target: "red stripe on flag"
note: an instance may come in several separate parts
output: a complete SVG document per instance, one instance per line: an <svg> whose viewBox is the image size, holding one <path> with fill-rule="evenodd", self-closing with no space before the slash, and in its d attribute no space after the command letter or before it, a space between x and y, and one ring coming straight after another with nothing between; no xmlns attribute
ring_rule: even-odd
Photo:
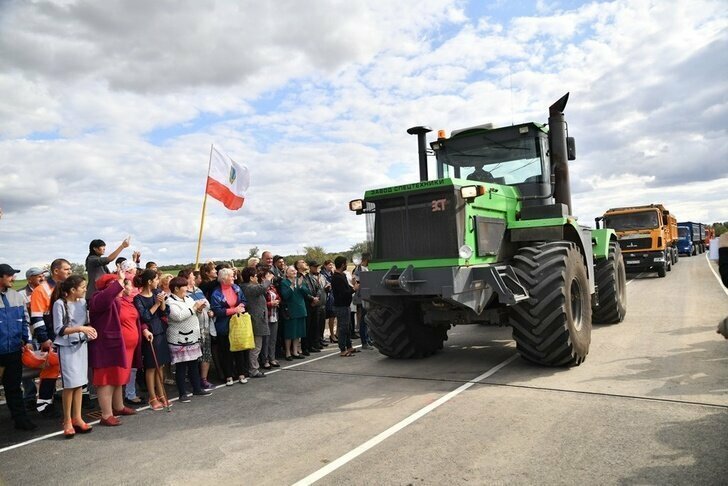
<svg viewBox="0 0 728 486"><path fill-rule="evenodd" d="M220 201L224 204L225 207L231 210L236 210L241 208L244 202L244 198L236 195L227 187L211 177L208 177L207 182L207 194Z"/></svg>

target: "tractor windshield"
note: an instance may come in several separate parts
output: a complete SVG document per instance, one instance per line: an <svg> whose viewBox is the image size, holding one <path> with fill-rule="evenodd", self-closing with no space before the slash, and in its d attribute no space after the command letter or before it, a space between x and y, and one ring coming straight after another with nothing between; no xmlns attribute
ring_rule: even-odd
<svg viewBox="0 0 728 486"><path fill-rule="evenodd" d="M487 133L483 133L459 139L451 139L441 145L435 152L438 160L446 166L460 167L460 177L472 180L511 185L527 182L542 182L544 174L544 145L545 139L541 137L523 137L501 140Z"/></svg>
<svg viewBox="0 0 728 486"><path fill-rule="evenodd" d="M620 231L639 229L651 229L656 228L660 225L657 211L646 211L644 212L627 213L610 215L605 217L605 227Z"/></svg>

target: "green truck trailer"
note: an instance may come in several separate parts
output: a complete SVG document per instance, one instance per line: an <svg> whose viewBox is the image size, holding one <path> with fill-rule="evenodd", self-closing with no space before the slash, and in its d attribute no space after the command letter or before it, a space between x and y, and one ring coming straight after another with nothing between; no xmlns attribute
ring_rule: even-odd
<svg viewBox="0 0 728 486"><path fill-rule="evenodd" d="M372 254L368 272L361 273L360 292L369 309L365 319L379 352L394 358L426 357L441 349L451 326L465 324L509 325L521 356L532 362L549 366L579 365L586 357L590 347L592 322L621 323L626 312L625 269L615 232L609 229L593 230L579 225L572 212L568 160L575 160L574 139L568 136L563 112L568 99L568 93L551 106L548 124L528 123L498 128L486 125L455 131L447 139L442 132L429 146L436 159L437 178L428 181L426 134L431 131L428 127L413 127L407 132L418 136L420 182L366 191L364 198L350 201L350 209L367 217L367 234Z"/></svg>

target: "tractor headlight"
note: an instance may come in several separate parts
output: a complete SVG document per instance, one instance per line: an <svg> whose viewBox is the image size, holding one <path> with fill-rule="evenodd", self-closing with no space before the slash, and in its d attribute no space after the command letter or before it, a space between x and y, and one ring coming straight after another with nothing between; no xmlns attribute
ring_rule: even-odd
<svg viewBox="0 0 728 486"><path fill-rule="evenodd" d="M463 199L472 199L478 196L478 187L476 186L465 186L460 188L461 195Z"/></svg>
<svg viewBox="0 0 728 486"><path fill-rule="evenodd" d="M352 211L362 211L364 207L364 200L360 199L356 199L349 202L349 209Z"/></svg>
<svg viewBox="0 0 728 486"><path fill-rule="evenodd" d="M469 245L465 244L459 248L459 254L460 258L467 260L471 258L473 254L473 249Z"/></svg>

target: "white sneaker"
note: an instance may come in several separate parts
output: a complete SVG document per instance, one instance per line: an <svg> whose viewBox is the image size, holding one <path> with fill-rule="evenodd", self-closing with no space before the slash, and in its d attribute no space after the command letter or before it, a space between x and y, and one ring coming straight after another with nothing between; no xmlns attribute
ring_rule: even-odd
<svg viewBox="0 0 728 486"><path fill-rule="evenodd" d="M227 378L226 382L226 386L232 386L234 383L232 378Z"/></svg>
<svg viewBox="0 0 728 486"><path fill-rule="evenodd" d="M239 378L239 383L243 384L247 384L248 382L247 378L243 375L242 374Z"/></svg>

